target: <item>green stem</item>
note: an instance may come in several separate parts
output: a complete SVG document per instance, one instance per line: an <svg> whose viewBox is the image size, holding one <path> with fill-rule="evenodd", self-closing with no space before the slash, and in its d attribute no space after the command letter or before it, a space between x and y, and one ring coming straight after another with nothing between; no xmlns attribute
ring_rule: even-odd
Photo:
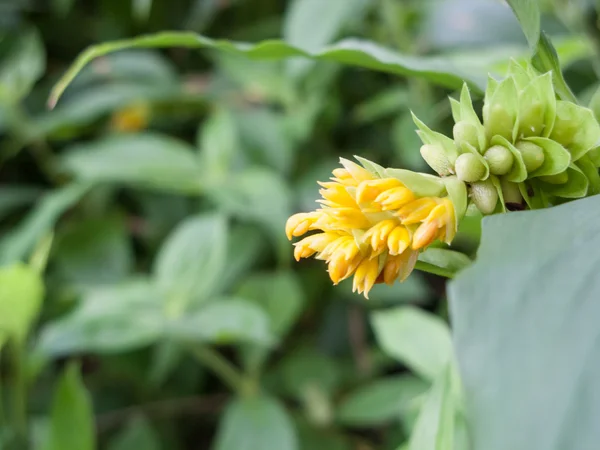
<svg viewBox="0 0 600 450"><path fill-rule="evenodd" d="M248 395L251 390L251 386L247 379L240 373L240 371L215 350L207 346L202 345L193 348L192 352L196 358L204 365L210 368L226 384L234 391L240 395Z"/></svg>
<svg viewBox="0 0 600 450"><path fill-rule="evenodd" d="M12 402L14 427L19 439L25 442L27 438L27 395L26 376L23 363L24 353L24 343L20 340L14 340L10 347L10 352L12 368L12 377L13 381L12 392Z"/></svg>
<svg viewBox="0 0 600 450"><path fill-rule="evenodd" d="M444 277L450 279L454 278L456 272L446 269L421 261L417 261L416 266L415 264L415 269L425 272Z"/></svg>

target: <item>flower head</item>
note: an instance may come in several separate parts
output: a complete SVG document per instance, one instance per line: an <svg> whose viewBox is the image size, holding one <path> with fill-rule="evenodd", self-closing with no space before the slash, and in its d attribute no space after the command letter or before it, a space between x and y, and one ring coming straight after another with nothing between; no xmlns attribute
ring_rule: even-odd
<svg viewBox="0 0 600 450"><path fill-rule="evenodd" d="M579 198L588 195L590 187L600 183L595 167L600 166L600 127L591 110L567 101L557 100L551 73L538 74L531 66L511 61L507 76L499 81L490 77L485 94L481 120L474 110L468 88L464 86L459 100L451 99L452 113L454 120L453 139L431 130L415 116L417 131L423 142L421 155L440 176L455 175L467 184L472 203L484 214L503 212L511 205L518 203L519 208L528 207L533 209L564 201L559 199Z"/></svg>
<svg viewBox="0 0 600 450"><path fill-rule="evenodd" d="M329 276L335 284L354 275L353 290L367 296L374 284L383 282L391 284L397 280L404 281L412 271L420 251L437 240L450 243L456 233L458 217L462 216L466 208L466 189L463 183L451 176L445 181L433 176L397 169L386 169L360 157L362 166L350 161L341 159L342 168L334 169L331 181L320 183L321 207L312 212L296 214L289 218L286 225L286 233L289 239L315 231L295 244L294 257L298 260L312 256L327 263Z"/></svg>

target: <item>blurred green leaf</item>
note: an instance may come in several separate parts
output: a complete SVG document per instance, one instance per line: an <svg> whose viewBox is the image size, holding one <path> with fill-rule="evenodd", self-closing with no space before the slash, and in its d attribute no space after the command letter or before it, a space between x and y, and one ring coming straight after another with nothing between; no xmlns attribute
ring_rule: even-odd
<svg viewBox="0 0 600 450"><path fill-rule="evenodd" d="M279 450L297 450L299 446L293 424L286 411L276 399L262 395L242 399L236 399L228 406L221 420L215 443L215 450L263 450L271 448Z"/></svg>
<svg viewBox="0 0 600 450"><path fill-rule="evenodd" d="M348 39L314 52L308 52L280 41L267 41L256 44L238 43L222 40L215 40L188 32L166 32L120 41L108 42L94 46L82 53L69 70L53 89L49 102L51 106L55 104L66 88L82 69L91 61L99 57L115 51L135 48L164 47L209 48L243 54L255 59L279 59L297 56L310 57L314 59L333 61L403 75L416 75L448 87L460 87L465 79L475 89L482 91L486 80L484 73L475 73L466 65L456 66L442 57L420 57L403 55L377 45L371 42L354 39Z"/></svg>
<svg viewBox="0 0 600 450"><path fill-rule="evenodd" d="M39 273L31 267L21 264L17 264L0 268L0 335L24 341L41 308L44 295L44 285Z"/></svg>
<svg viewBox="0 0 600 450"><path fill-rule="evenodd" d="M284 336L297 319L303 308L305 301L303 290L297 278L293 272L277 272L275 273L263 273L251 275L243 281L237 291L237 295L256 303L269 317L271 330L278 336Z"/></svg>
<svg viewBox="0 0 600 450"><path fill-rule="evenodd" d="M64 167L79 179L97 182L122 183L184 194L197 194L202 186L201 169L190 146L179 140L153 133L142 133L134 135L119 135L88 143L74 145L63 159Z"/></svg>
<svg viewBox="0 0 600 450"><path fill-rule="evenodd" d="M307 420L303 421L296 421L296 427L300 442L300 450L354 450L351 439L347 437L340 431L338 432L320 427L316 427Z"/></svg>
<svg viewBox="0 0 600 450"><path fill-rule="evenodd" d="M284 232L285 223L291 212L291 194L284 180L277 174L265 169L254 168L246 170L238 175L232 177L222 184L211 187L208 193L212 196L218 206L235 217L252 221L262 226L272 238L282 260L287 259L290 253L289 244Z"/></svg>
<svg viewBox="0 0 600 450"><path fill-rule="evenodd" d="M545 32L541 32L535 48L535 52L531 60L532 65L540 72L543 73L551 71L555 90L560 99L577 103L577 99L564 79L560 63L557 52L549 38ZM533 0L527 0L529 1L533 3Z"/></svg>
<svg viewBox="0 0 600 450"><path fill-rule="evenodd" d="M108 450L130 450L134 449L145 450L160 450L161 448L160 442L156 433L148 422L142 417L136 417L130 421L120 433L112 439Z"/></svg>
<svg viewBox="0 0 600 450"><path fill-rule="evenodd" d="M211 342L216 344L251 343L267 346L271 345L275 340L270 329L268 318L264 311L254 304L241 298L218 298L212 302L187 313L183 316L168 323L167 333L169 337L192 342Z"/></svg>
<svg viewBox="0 0 600 450"><path fill-rule="evenodd" d="M42 190L34 187L13 185L11 186L5 186L0 188L0 219L3 218L15 209L29 204L35 201L41 194Z"/></svg>
<svg viewBox="0 0 600 450"><path fill-rule="evenodd" d="M188 218L178 226L170 236L166 239L155 260L154 270L157 286L166 297L167 314L171 317L177 317L183 313L186 308L195 303L207 300L219 284L219 275L224 269L226 264L228 231L228 224L224 217L218 214L203 214Z"/></svg>
<svg viewBox="0 0 600 450"><path fill-rule="evenodd" d="M302 398L310 388L315 387L328 394L332 394L339 383L341 378L339 368L336 364L334 359L315 349L307 347L301 348L294 351L288 351L286 356L281 365L281 372L283 376L283 383L286 390L294 395L298 398Z"/></svg>
<svg viewBox="0 0 600 450"><path fill-rule="evenodd" d="M538 43L540 35L540 19L539 0L507 0L507 2L513 10L517 18L526 37L530 47L534 49Z"/></svg>
<svg viewBox="0 0 600 450"><path fill-rule="evenodd" d="M73 183L45 195L19 226L3 237L0 241L0 263L5 264L25 259L34 246L52 229L55 223L64 212L81 198L89 189L89 183Z"/></svg>
<svg viewBox="0 0 600 450"><path fill-rule="evenodd" d="M338 419L343 425L364 427L373 426L392 421L398 421L401 415L415 399L425 393L428 387L427 383L411 375L398 376L378 379L364 386L349 394L340 405L338 411Z"/></svg>
<svg viewBox="0 0 600 450"><path fill-rule="evenodd" d="M410 438L408 450L454 450L454 426L455 406L452 382L452 370L448 367L438 374L422 406Z"/></svg>
<svg viewBox="0 0 600 450"><path fill-rule="evenodd" d="M45 69L45 56L44 45L37 31L29 29L16 38L9 52L4 58L0 67L0 101L4 103L16 103L29 93L37 80L41 77Z"/></svg>
<svg viewBox="0 0 600 450"><path fill-rule="evenodd" d="M426 379L435 380L453 358L452 343L448 326L443 320L436 316L411 306L404 306L375 312L370 315L372 323L378 343L385 352L408 366Z"/></svg>
<svg viewBox="0 0 600 450"><path fill-rule="evenodd" d="M286 42L308 52L318 51L331 42L338 36L341 30L351 20L361 16L366 10L366 0L329 0L324 3L320 0L293 0L286 11L283 28L283 37ZM295 77L299 77L305 74L312 65L311 61L305 60L292 60L288 66L290 74Z"/></svg>
<svg viewBox="0 0 600 450"><path fill-rule="evenodd" d="M94 450L96 446L95 441L94 418L91 400L81 379L78 365L72 363L67 366L60 379L56 388L52 404L49 434L46 450Z"/></svg>
<svg viewBox="0 0 600 450"><path fill-rule="evenodd" d="M42 331L39 342L39 348L42 353L50 355L65 355L84 352L113 353L126 351L148 345L157 339L164 331L164 321L162 303L155 286L147 280L137 279L116 286L89 289L73 312L47 324Z"/></svg>
<svg viewBox="0 0 600 450"><path fill-rule="evenodd" d="M122 281L129 273L133 264L133 256L125 221L122 217L114 216L77 221L68 226L57 240L54 258L62 274L75 284L102 284Z"/></svg>
<svg viewBox="0 0 600 450"><path fill-rule="evenodd" d="M393 86L385 89L362 103L356 106L352 114L355 120L361 124L368 124L398 113L406 108L409 97L406 86ZM414 132L414 123L413 125L413 134Z"/></svg>
<svg viewBox="0 0 600 450"><path fill-rule="evenodd" d="M599 312L600 279L596 275L600 245L599 222L600 198L595 196L545 210L513 213L483 219L483 237L476 262L450 283L449 292L455 346L465 390L468 421L474 450L523 450L532 448L581 450L594 448L598 440L598 429L593 418L600 414L598 378L600 374L599 331L596 318Z"/></svg>
<svg viewBox="0 0 600 450"><path fill-rule="evenodd" d="M230 111L224 108L217 108L207 119L201 126L198 139L198 146L200 150L199 159L199 164L205 177L212 180L219 180L231 173L234 166L238 164L241 154L237 125Z"/></svg>
<svg viewBox="0 0 600 450"><path fill-rule="evenodd" d="M375 285L369 294L369 305L378 305L385 304L389 305L407 303L419 303L426 299L430 293L430 289L424 279L419 274L414 274L401 283L396 283L389 285L382 283ZM358 301L363 304L364 298L362 295L352 292L352 280L345 280L336 287L334 293L342 297Z"/></svg>

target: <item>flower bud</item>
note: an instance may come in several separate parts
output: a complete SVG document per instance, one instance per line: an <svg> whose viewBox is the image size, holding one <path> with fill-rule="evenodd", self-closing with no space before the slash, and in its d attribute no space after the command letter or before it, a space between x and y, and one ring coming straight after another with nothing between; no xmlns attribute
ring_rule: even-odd
<svg viewBox="0 0 600 450"><path fill-rule="evenodd" d="M514 204L521 204L523 200L519 187L518 183L514 183L504 179L501 179L501 187L504 200L505 204L513 203Z"/></svg>
<svg viewBox="0 0 600 450"><path fill-rule="evenodd" d="M489 164L490 172L495 175L505 175L511 170L514 160L514 158L510 150L503 146L499 145L494 145L485 152L484 157Z"/></svg>
<svg viewBox="0 0 600 450"><path fill-rule="evenodd" d="M431 168L441 176L445 176L453 173L451 164L444 150L440 145L430 144L426 144L421 147L420 152L423 158Z"/></svg>
<svg viewBox="0 0 600 450"><path fill-rule="evenodd" d="M473 202L481 212L483 214L490 214L494 212L499 198L496 188L490 179L473 183L472 182L470 192L471 198Z"/></svg>
<svg viewBox="0 0 600 450"><path fill-rule="evenodd" d="M533 101L522 106L521 112L519 116L519 132L526 137L533 136L540 136L544 128L545 108L541 101L537 100L538 101Z"/></svg>
<svg viewBox="0 0 600 450"><path fill-rule="evenodd" d="M480 180L486 174L486 169L482 162L472 153L466 153L459 155L455 162L455 171L458 179L464 182L472 182Z"/></svg>
<svg viewBox="0 0 600 450"><path fill-rule="evenodd" d="M566 171L558 174L543 176L539 177L540 180L553 185L563 184L567 183L569 177L568 176L568 175Z"/></svg>
<svg viewBox="0 0 600 450"><path fill-rule="evenodd" d="M487 119L485 124L487 133L489 138L498 135L502 136L510 140L512 139L512 135L514 124L514 117L500 104L494 104L489 110L489 116Z"/></svg>
<svg viewBox="0 0 600 450"><path fill-rule="evenodd" d="M454 140L458 147L462 149L465 144L469 144L475 148L478 148L479 144L478 133L477 127L471 123L464 120L456 123L453 128L453 134Z"/></svg>
<svg viewBox="0 0 600 450"><path fill-rule="evenodd" d="M524 141L520 141L514 146L518 149L522 156L528 173L532 172L539 168L544 162L545 157L543 149L539 146L531 142Z"/></svg>

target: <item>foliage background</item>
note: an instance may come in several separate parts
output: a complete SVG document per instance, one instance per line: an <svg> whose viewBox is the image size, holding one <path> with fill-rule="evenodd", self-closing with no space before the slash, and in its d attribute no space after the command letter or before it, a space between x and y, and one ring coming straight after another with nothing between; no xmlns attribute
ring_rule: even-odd
<svg viewBox="0 0 600 450"><path fill-rule="evenodd" d="M302 59L255 61L225 52L182 49L124 51L96 60L76 79L54 111L45 107L50 89L81 50L91 44L165 30L191 30L213 38L252 42L279 37L311 53L343 38L371 52L376 44L424 61L433 58L482 87L488 72L501 74L509 57L526 58L529 49L509 6L497 0L294 0L153 0L33 1L3 0L0 4L0 175L1 263L8 264L43 252L51 231L55 230L44 279L46 290L41 316L23 351L25 377L29 390L27 431L32 449L215 449L339 450L396 449L403 444L419 450L429 449L412 430L442 425L421 418L429 387L452 357L444 279L415 272L406 283L374 288L369 303L351 293L347 282L333 288L318 260L294 264L282 226L290 213L313 208L318 189L315 181L326 179L340 156L360 155L386 165L424 171L410 110L437 130L451 131L448 98L460 84L347 67L337 63ZM552 36L570 85L585 104L592 98L599 73L592 55L598 43L595 2L542 1L544 29ZM464 222L455 247L473 257L480 240L480 221L476 218ZM8 346L2 353L3 402L8 407L19 388ZM0 432L0 448L25 448L6 421ZM460 450L465 427L457 426L454 437Z"/></svg>

